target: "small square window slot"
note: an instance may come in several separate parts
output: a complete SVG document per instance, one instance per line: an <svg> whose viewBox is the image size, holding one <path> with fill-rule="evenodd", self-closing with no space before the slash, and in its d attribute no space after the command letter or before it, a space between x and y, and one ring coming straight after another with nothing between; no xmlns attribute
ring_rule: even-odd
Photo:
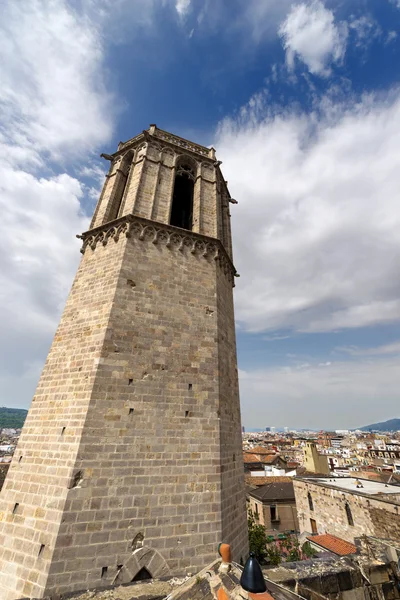
<svg viewBox="0 0 400 600"><path fill-rule="evenodd" d="M185 412L185 417L189 417L190 415L190 413L187 409Z"/></svg>
<svg viewBox="0 0 400 600"><path fill-rule="evenodd" d="M132 415L134 412L134 408L129 408L129 415Z"/></svg>
<svg viewBox="0 0 400 600"><path fill-rule="evenodd" d="M101 574L101 578L102 578L106 577L108 569L108 567L107 566L103 566L102 569Z"/></svg>
<svg viewBox="0 0 400 600"><path fill-rule="evenodd" d="M133 378L129 378L128 381L128 385L132 385L133 383Z"/></svg>
<svg viewBox="0 0 400 600"><path fill-rule="evenodd" d="M193 387L191 382L190 384L189 382L188 386L188 390L192 390L192 386Z"/></svg>

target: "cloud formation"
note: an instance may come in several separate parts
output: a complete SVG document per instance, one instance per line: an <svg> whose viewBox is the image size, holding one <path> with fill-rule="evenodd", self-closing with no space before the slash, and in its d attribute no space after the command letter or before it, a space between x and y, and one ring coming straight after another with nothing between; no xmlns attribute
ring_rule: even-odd
<svg viewBox="0 0 400 600"><path fill-rule="evenodd" d="M2 43L0 47L1 81L0 104L4 117L0 131L0 201L2 218L0 222L0 325L2 332L0 343L0 380L3 393L2 402L6 404L18 397L25 406L29 401L79 260L79 244L73 235L87 228L88 220L82 211L81 200L91 197L100 173L82 173L95 181L89 190L76 178L65 172L66 166L80 161L83 155L90 166L90 151L111 136L113 116L103 74L103 51L100 34L95 24L83 15L77 15L69 5L61 0L38 0L30 3L9 3L4 6L0 28Z"/></svg>
<svg viewBox="0 0 400 600"><path fill-rule="evenodd" d="M268 426L325 429L339 429L356 428L375 422L378 414L384 420L398 416L398 358L393 358L343 362L310 365L288 366L280 368L267 368L259 371L240 371L240 388L242 404L242 419L247 428L258 428Z"/></svg>
<svg viewBox="0 0 400 600"><path fill-rule="evenodd" d="M190 10L191 0L176 0L175 7L178 14L181 18L185 17L189 11Z"/></svg>
<svg viewBox="0 0 400 600"><path fill-rule="evenodd" d="M215 143L232 195L239 200L239 206L231 208L235 257L241 278L236 288L236 313L240 326L248 331L257 332L284 328L304 332L334 331L343 328L355 328L400 320L400 284L397 271L400 258L398 186L400 129L400 91L396 89L386 96L369 95L357 100L330 99L327 95L318 101L311 112L301 112L295 107L285 110L264 104L263 119L260 118L260 104L256 102L256 116L250 107L239 113L238 120L224 120Z"/></svg>
<svg viewBox="0 0 400 600"><path fill-rule="evenodd" d="M285 21L281 24L279 31L286 53L286 59L289 69L293 70L296 58L302 61L313 75L327 76L330 74L330 63L340 63L345 53L347 36L347 26L343 23L335 23L334 15L332 11L326 8L320 0L315 0L310 3L302 3L293 5Z"/></svg>
<svg viewBox="0 0 400 600"><path fill-rule="evenodd" d="M76 13L63 0L39 0L29 3L9 3L5 5L0 26L2 41L0 48L0 59L1 71L0 106L5 117L2 132L6 142L30 152L45 152L56 157L66 151L86 151L111 136L112 122L110 115L110 94L107 90L102 72L103 52L100 36L95 25Z"/></svg>

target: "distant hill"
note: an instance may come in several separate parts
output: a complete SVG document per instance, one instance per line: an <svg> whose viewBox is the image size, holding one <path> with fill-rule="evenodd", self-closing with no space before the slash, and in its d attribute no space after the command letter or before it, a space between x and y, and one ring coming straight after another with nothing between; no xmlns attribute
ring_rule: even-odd
<svg viewBox="0 0 400 600"><path fill-rule="evenodd" d="M394 419L391 419L384 422L381 422L362 427L359 429L362 431L396 431L400 430L400 421L399 417Z"/></svg>
<svg viewBox="0 0 400 600"><path fill-rule="evenodd" d="M0 428L22 428L28 411L24 409L16 409L4 407L0 407Z"/></svg>

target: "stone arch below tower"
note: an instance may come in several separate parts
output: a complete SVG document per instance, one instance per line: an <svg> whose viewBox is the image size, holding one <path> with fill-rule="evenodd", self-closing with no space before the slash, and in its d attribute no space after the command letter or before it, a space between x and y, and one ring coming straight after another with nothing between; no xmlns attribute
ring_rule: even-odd
<svg viewBox="0 0 400 600"><path fill-rule="evenodd" d="M132 555L124 565L118 577L118 582L123 584L132 582L132 581L143 568L150 574L152 578L167 576L171 573L165 560L159 552L152 548L144 546L134 551Z"/></svg>

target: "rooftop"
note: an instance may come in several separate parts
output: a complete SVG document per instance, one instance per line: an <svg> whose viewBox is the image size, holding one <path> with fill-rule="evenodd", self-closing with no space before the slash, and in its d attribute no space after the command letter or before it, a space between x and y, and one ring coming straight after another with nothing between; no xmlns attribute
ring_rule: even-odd
<svg viewBox="0 0 400 600"><path fill-rule="evenodd" d="M307 538L310 542L314 543L322 548L340 556L344 556L356 553L357 549L355 545L342 539L330 534L323 534L321 535L310 536Z"/></svg>
<svg viewBox="0 0 400 600"><path fill-rule="evenodd" d="M398 500L400 501L400 486L373 481L366 479L351 477L338 477L334 478L324 477L302 477L303 480L316 484L341 490L369 496L379 496L383 497L396 495ZM393 499L389 497L388 500Z"/></svg>
<svg viewBox="0 0 400 600"><path fill-rule="evenodd" d="M292 478L288 476L257 476L245 475L245 483L250 486L256 487L260 487L266 484L285 482L288 482L292 481Z"/></svg>
<svg viewBox="0 0 400 600"><path fill-rule="evenodd" d="M250 495L255 498L263 501L290 500L294 501L295 497L293 483L292 481L285 481L283 482L268 483L249 492L249 496Z"/></svg>

